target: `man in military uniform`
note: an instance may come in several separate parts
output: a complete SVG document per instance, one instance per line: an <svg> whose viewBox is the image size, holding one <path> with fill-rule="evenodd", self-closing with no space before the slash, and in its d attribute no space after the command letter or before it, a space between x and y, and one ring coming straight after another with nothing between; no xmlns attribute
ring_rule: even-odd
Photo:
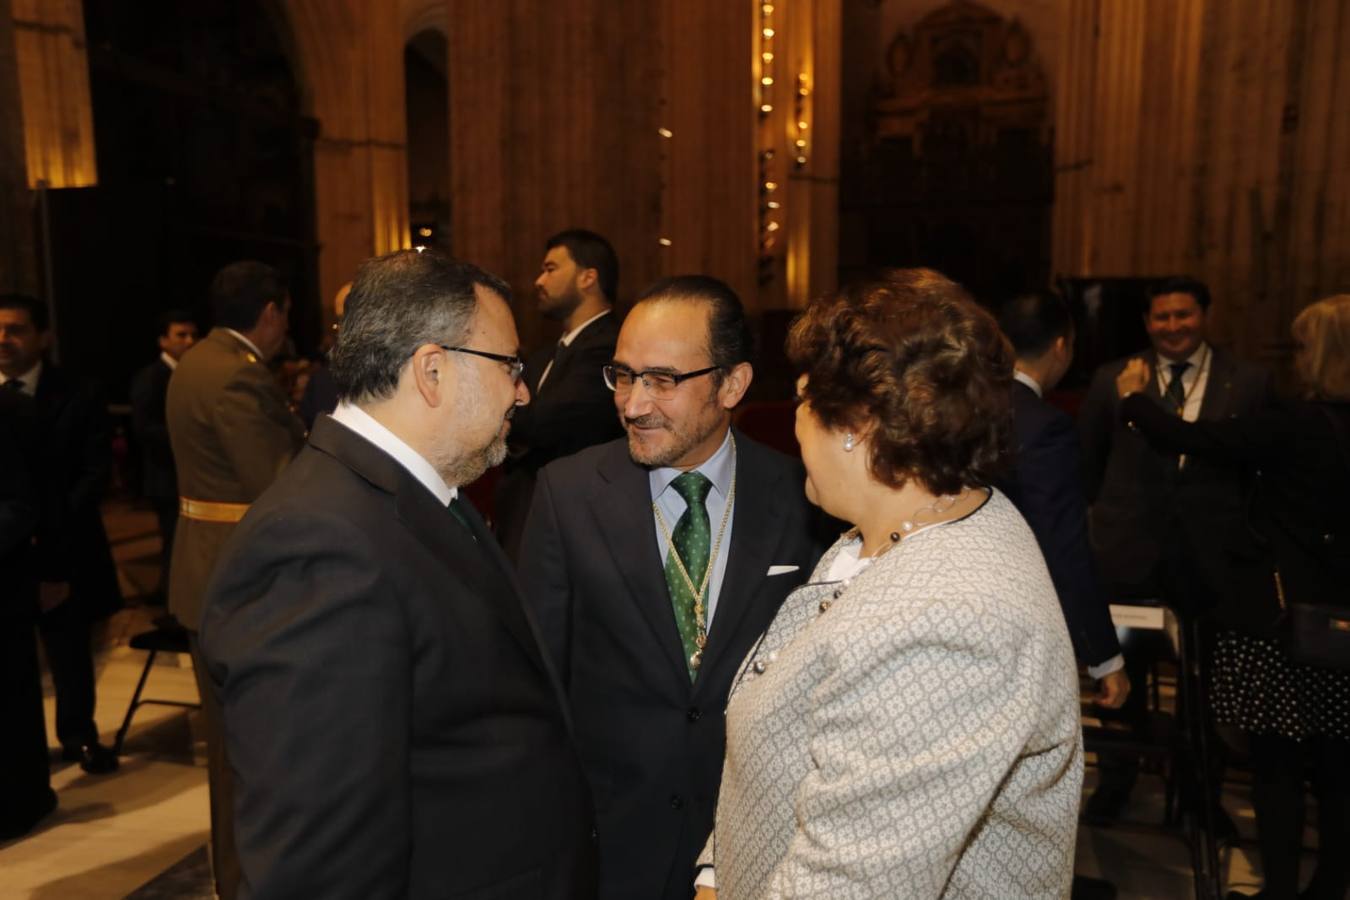
<svg viewBox="0 0 1350 900"><path fill-rule="evenodd" d="M204 593L219 552L250 504L268 487L303 444L303 425L289 410L285 396L265 363L285 345L290 301L277 271L261 262L245 261L228 265L217 274L210 289L216 327L183 357L168 384L166 419L177 470L180 507L170 571L169 609L188 631L206 726L212 815L212 855L218 896L231 900L239 889L239 868L232 835L232 802L221 720L197 642Z"/></svg>

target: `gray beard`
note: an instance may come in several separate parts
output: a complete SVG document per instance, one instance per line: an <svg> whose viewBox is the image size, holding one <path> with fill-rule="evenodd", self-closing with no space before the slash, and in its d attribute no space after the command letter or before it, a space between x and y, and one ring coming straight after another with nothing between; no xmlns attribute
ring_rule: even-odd
<svg viewBox="0 0 1350 900"><path fill-rule="evenodd" d="M489 445L454 459L444 461L436 467L448 485L459 487L472 483L482 476L488 469L503 463L507 455L507 444L505 438L498 434Z"/></svg>

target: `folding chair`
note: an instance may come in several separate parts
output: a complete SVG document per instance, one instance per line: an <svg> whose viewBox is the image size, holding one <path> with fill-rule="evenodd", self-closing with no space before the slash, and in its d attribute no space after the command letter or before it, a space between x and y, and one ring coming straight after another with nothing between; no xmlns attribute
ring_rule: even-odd
<svg viewBox="0 0 1350 900"><path fill-rule="evenodd" d="M1126 731L1095 725L1084 725L1084 749L1099 756L1137 757L1154 764L1164 772L1164 819L1157 827L1172 833L1178 826L1190 853L1196 900L1216 900L1220 897L1219 860L1213 833L1208 733L1204 725L1204 692L1200 668L1199 631L1195 622L1183 621L1170 607L1137 600L1128 605L1111 605L1111 612L1120 632L1125 652L1148 659L1150 679L1147 715L1140 727ZM1161 670L1164 664L1176 666L1176 711L1162 709ZM1193 802L1186 806L1178 802L1183 784Z"/></svg>
<svg viewBox="0 0 1350 900"><path fill-rule="evenodd" d="M148 651L148 656L123 721L117 733L113 751L120 756L126 735L136 711L140 706L149 704L178 707L188 709L200 709L200 703L154 698L142 698L142 694L158 652L190 653L187 630L175 624L140 633L131 639L130 646L135 649Z"/></svg>

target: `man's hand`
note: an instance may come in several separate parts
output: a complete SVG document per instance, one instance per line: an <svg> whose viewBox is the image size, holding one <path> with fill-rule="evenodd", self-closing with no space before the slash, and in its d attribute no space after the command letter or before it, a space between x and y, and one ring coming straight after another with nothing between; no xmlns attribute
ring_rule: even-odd
<svg viewBox="0 0 1350 900"><path fill-rule="evenodd" d="M40 585L39 601L41 613L49 612L68 600L71 588L69 582L52 582L42 581Z"/></svg>
<svg viewBox="0 0 1350 900"><path fill-rule="evenodd" d="M1128 361L1126 365L1116 379L1118 395L1122 399L1132 393L1141 392L1146 389L1151 375L1150 365L1143 359L1136 358Z"/></svg>
<svg viewBox="0 0 1350 900"><path fill-rule="evenodd" d="M717 900L717 893L715 888L705 887L698 887L694 900Z"/></svg>
<svg viewBox="0 0 1350 900"><path fill-rule="evenodd" d="M1128 677L1123 668L1105 675L1099 682L1100 692L1096 699L1096 704L1109 709L1119 709L1124 703L1129 695L1131 687Z"/></svg>

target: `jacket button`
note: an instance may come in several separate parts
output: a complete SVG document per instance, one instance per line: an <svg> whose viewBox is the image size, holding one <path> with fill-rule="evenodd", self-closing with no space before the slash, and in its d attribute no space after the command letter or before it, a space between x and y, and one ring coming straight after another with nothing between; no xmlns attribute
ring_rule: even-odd
<svg viewBox="0 0 1350 900"><path fill-rule="evenodd" d="M1327 533L1322 536L1324 544L1330 544L1334 543L1335 539L1334 533Z"/></svg>
<svg viewBox="0 0 1350 900"><path fill-rule="evenodd" d="M700 720L701 716L701 711L696 707L691 707L687 712L687 720L692 723Z"/></svg>
<svg viewBox="0 0 1350 900"><path fill-rule="evenodd" d="M669 803L672 809L679 810L683 808L684 804L684 800L678 795L671 795Z"/></svg>

